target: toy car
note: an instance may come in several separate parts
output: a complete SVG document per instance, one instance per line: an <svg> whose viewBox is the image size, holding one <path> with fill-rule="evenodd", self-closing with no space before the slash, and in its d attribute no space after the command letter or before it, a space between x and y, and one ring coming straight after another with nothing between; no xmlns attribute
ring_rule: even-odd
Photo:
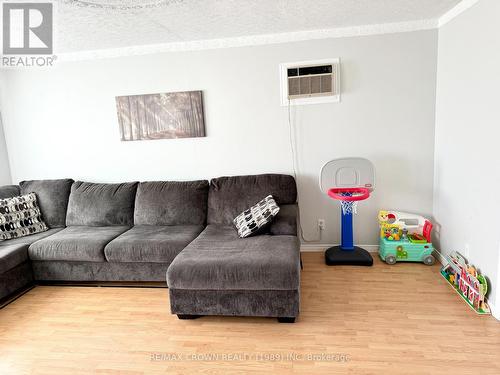
<svg viewBox="0 0 500 375"><path fill-rule="evenodd" d="M432 223L422 216L403 212L393 211L379 211L380 237L379 255L382 260L391 265L399 261L414 262L422 262L427 265L433 265L436 261L432 254L434 249L431 240Z"/></svg>
<svg viewBox="0 0 500 375"><path fill-rule="evenodd" d="M432 265L435 263L435 259L432 253L434 249L431 243L415 243L408 240L399 241L389 240L385 238L381 238L380 242L379 253L380 258L388 264L392 265L399 261L422 262L427 265Z"/></svg>

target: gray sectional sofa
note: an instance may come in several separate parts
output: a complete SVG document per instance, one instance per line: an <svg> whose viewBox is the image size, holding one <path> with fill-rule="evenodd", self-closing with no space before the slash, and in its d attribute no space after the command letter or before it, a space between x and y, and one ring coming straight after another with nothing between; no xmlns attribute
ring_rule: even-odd
<svg viewBox="0 0 500 375"><path fill-rule="evenodd" d="M166 277L170 295L171 311L182 319L208 315L257 316L276 317L285 322L293 321L299 312L300 292L300 259L296 220L297 212L295 179L286 175L269 174L249 176L221 177L210 181L121 183L117 184L102 184L68 180L23 181L18 185L0 186L0 199L32 192L36 193L44 221L50 228L47 232L0 242L0 300L6 300L37 283L84 282L164 282ZM239 238L231 222L236 215L271 193L281 209L266 234L243 239Z"/></svg>

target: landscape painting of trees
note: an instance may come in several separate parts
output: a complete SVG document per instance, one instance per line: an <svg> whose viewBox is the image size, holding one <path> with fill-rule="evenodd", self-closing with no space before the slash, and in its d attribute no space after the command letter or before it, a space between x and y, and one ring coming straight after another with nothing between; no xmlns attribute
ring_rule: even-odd
<svg viewBox="0 0 500 375"><path fill-rule="evenodd" d="M180 138L199 137L205 137L205 129L202 96L202 91L190 91L182 92L142 95L124 96L116 97L116 101L121 140L125 141L148 140Z"/></svg>

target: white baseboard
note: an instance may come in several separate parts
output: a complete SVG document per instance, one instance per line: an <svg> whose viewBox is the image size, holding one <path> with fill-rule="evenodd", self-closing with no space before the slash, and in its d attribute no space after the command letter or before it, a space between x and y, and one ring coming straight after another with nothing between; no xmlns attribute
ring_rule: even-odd
<svg viewBox="0 0 500 375"><path fill-rule="evenodd" d="M488 300L489 301L487 301L491 311L492 315L496 320L500 321L500 309L497 309L495 304L494 304Z"/></svg>
<svg viewBox="0 0 500 375"><path fill-rule="evenodd" d="M331 247L335 246L339 246L341 244L301 244L301 252L322 252ZM365 249L371 253L376 253L379 249L379 245L372 245L367 244L363 245L356 245ZM435 251L438 261L443 265L446 263L445 259L443 255L436 248Z"/></svg>
<svg viewBox="0 0 500 375"><path fill-rule="evenodd" d="M322 252L331 247L335 246L339 246L341 244L302 244L301 247L301 252ZM377 245L356 245L358 246L365 249L370 253L374 253L378 252L379 247L378 243Z"/></svg>

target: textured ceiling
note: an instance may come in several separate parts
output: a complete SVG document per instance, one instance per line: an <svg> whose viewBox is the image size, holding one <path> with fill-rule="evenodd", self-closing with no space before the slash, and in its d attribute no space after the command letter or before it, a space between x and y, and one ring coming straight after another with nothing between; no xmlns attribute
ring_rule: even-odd
<svg viewBox="0 0 500 375"><path fill-rule="evenodd" d="M457 4L461 0L136 0L89 0L85 1L59 0L57 4L56 36L58 53L84 51L168 43L251 36L323 29L331 29L355 26L437 19ZM146 5L142 9L134 6L138 4ZM104 4L102 8L95 4Z"/></svg>

